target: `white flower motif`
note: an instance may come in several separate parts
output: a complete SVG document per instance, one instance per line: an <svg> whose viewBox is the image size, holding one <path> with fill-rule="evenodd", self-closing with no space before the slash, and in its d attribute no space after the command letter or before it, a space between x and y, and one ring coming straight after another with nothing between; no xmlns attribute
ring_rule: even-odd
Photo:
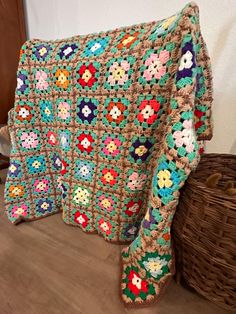
<svg viewBox="0 0 236 314"><path fill-rule="evenodd" d="M71 47L67 47L69 48L66 48L63 52L65 56L66 56L72 52L73 51Z"/></svg>
<svg viewBox="0 0 236 314"><path fill-rule="evenodd" d="M115 106L111 109L110 114L112 117L112 118L116 120L118 117L119 119L119 117L122 113L117 106Z"/></svg>
<svg viewBox="0 0 236 314"><path fill-rule="evenodd" d="M29 110L28 110L25 108L20 108L19 112L19 116L23 117L21 118L27 118L25 117L29 116L30 113Z"/></svg>
<svg viewBox="0 0 236 314"><path fill-rule="evenodd" d="M142 286L141 287L142 279L135 274L133 274L132 283L134 285L140 290Z"/></svg>
<svg viewBox="0 0 236 314"><path fill-rule="evenodd" d="M91 145L90 141L86 138L85 138L81 141L81 145L86 149Z"/></svg>
<svg viewBox="0 0 236 314"><path fill-rule="evenodd" d="M101 44L97 42L97 43L94 44L90 49L93 53L100 48L101 48Z"/></svg>
<svg viewBox="0 0 236 314"><path fill-rule="evenodd" d="M155 113L152 107L148 104L149 105L144 106L146 107L141 111L142 116L143 114L144 119L148 119Z"/></svg>
<svg viewBox="0 0 236 314"><path fill-rule="evenodd" d="M92 112L90 108L89 109L88 105L85 105L82 110L83 115L87 118L91 113Z"/></svg>
<svg viewBox="0 0 236 314"><path fill-rule="evenodd" d="M79 171L80 172L82 176L87 176L89 174L89 170L87 166L85 165L81 167Z"/></svg>
<svg viewBox="0 0 236 314"><path fill-rule="evenodd" d="M144 267L150 272L153 277L157 277L157 276L162 274L163 270L161 269L169 263L166 260L162 259L159 256L155 258L149 258L147 262L146 260L144 263Z"/></svg>
<svg viewBox="0 0 236 314"><path fill-rule="evenodd" d="M193 63L192 58L193 58L193 54L189 50L184 54L183 54L181 58L179 67L179 71L182 71L184 69L188 69L192 67Z"/></svg>
<svg viewBox="0 0 236 314"><path fill-rule="evenodd" d="M101 227L105 232L109 230L109 227L107 223L105 222L104 222L100 225Z"/></svg>
<svg viewBox="0 0 236 314"><path fill-rule="evenodd" d="M17 79L17 89L20 89L23 85L24 83L22 79L18 78Z"/></svg>

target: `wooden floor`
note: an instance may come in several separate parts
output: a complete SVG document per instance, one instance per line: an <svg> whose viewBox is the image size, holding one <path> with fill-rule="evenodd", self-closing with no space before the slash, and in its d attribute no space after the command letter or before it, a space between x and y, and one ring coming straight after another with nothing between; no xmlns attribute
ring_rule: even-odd
<svg viewBox="0 0 236 314"><path fill-rule="evenodd" d="M12 225L7 219L3 207L3 185L0 185L0 302L0 314L121 314L125 313L146 314L223 314L228 312L221 309L192 292L178 285L173 281L166 293L159 303L151 307L140 309L125 309L119 298L119 256L121 247L107 243L99 236L85 234L77 228L68 226L62 222L60 215L55 215L39 221L21 224L17 226Z"/></svg>

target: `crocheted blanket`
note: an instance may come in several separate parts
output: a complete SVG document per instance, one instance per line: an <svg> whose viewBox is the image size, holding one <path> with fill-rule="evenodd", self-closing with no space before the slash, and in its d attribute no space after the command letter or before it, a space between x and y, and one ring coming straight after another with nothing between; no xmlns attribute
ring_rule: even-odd
<svg viewBox="0 0 236 314"><path fill-rule="evenodd" d="M199 151L198 140L211 139L211 112L212 92L210 64L205 44L200 31L198 7L191 2L181 12L161 21L141 24L89 35L54 41L30 40L22 46L17 77L17 85L14 109L9 113L9 127L12 143L11 160L5 190L6 212L11 222L15 223L42 218L60 211L65 223L80 227L84 232L97 233L110 242L132 243L122 251L121 295L125 305L144 304L156 301L174 272L174 266L170 230L179 196L179 191L191 171L199 162Z"/></svg>

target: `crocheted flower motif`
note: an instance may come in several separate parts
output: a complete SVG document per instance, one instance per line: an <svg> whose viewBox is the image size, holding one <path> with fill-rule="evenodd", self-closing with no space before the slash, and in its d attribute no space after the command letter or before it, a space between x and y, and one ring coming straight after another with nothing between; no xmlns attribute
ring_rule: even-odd
<svg viewBox="0 0 236 314"><path fill-rule="evenodd" d="M204 131L205 133L206 127L205 121L206 119L206 113L208 109L209 108L205 105L197 105L195 110L194 113L194 127L197 134L198 135L203 133Z"/></svg>
<svg viewBox="0 0 236 314"><path fill-rule="evenodd" d="M122 128L126 125L127 121L128 112L127 107L129 106L130 102L125 98L107 98L105 101L105 106L103 122L106 125L110 125L114 128L118 126Z"/></svg>
<svg viewBox="0 0 236 314"><path fill-rule="evenodd" d="M138 221L134 222L136 223L131 223L125 224L123 225L123 229L121 235L122 240L131 241L129 240L134 240L137 235L140 226L140 222Z"/></svg>
<svg viewBox="0 0 236 314"><path fill-rule="evenodd" d="M16 199L24 197L25 193L25 184L8 183L6 186L6 190L8 198L10 197L11 198Z"/></svg>
<svg viewBox="0 0 236 314"><path fill-rule="evenodd" d="M57 143L57 137L56 133L55 133L51 131L48 131L46 128L46 133L47 143L49 144L49 148L51 146L55 146Z"/></svg>
<svg viewBox="0 0 236 314"><path fill-rule="evenodd" d="M117 160L120 158L122 149L122 146L125 141L125 138L121 135L117 135L110 133L111 134L104 133L101 140L101 156L110 160L114 159Z"/></svg>
<svg viewBox="0 0 236 314"><path fill-rule="evenodd" d="M105 221L104 217L103 219L102 217L98 222L98 227L101 231L101 232L106 234L107 236L111 234L112 232L112 226L110 222L109 221Z"/></svg>
<svg viewBox="0 0 236 314"><path fill-rule="evenodd" d="M48 45L48 44L41 43L39 44L35 44L32 48L32 54L31 56L33 61L37 61L42 62L47 61L49 60L51 55L52 49L53 46Z"/></svg>
<svg viewBox="0 0 236 314"><path fill-rule="evenodd" d="M47 123L52 123L54 121L54 117L53 110L52 102L47 100L40 100L39 103L40 112L41 116L42 122Z"/></svg>
<svg viewBox="0 0 236 314"><path fill-rule="evenodd" d="M154 98L154 96L152 95L142 95L138 97L137 103L138 107L136 111L136 118L134 122L137 126L141 126L144 128L155 128L159 125L161 120L162 114L164 114L164 106L168 100L164 97L159 95Z"/></svg>
<svg viewBox="0 0 236 314"><path fill-rule="evenodd" d="M171 255L166 255L168 254L162 255L158 255L158 253L156 252L150 253L148 252L142 259L140 263L141 267L145 269L147 272L147 278L149 278L153 277L159 280L160 279L165 275L169 273L169 269L168 264L171 259Z"/></svg>
<svg viewBox="0 0 236 314"><path fill-rule="evenodd" d="M108 35L107 37L101 38L97 38L89 40L86 44L86 46L82 54L82 57L86 57L97 56L101 55L105 50L107 47L111 38Z"/></svg>
<svg viewBox="0 0 236 314"><path fill-rule="evenodd" d="M63 44L59 49L55 58L57 60L71 60L75 55L75 54L78 50L78 44L72 43L68 44Z"/></svg>
<svg viewBox="0 0 236 314"><path fill-rule="evenodd" d="M171 64L172 64L171 53L175 46L175 44L170 42L171 43L166 44L164 48L159 48L158 50L152 49L148 49L145 54L143 58L144 64L141 65L140 70L140 76L138 82L145 87L148 83L150 86L157 84L159 84L161 87L165 85L168 80L170 76L168 69Z"/></svg>
<svg viewBox="0 0 236 314"><path fill-rule="evenodd" d="M53 73L54 77L53 79L55 84L54 87L57 91L70 91L71 89L71 83L70 85L71 77L70 73L71 71L71 67L69 66L66 66L62 67L54 67L53 69Z"/></svg>
<svg viewBox="0 0 236 314"><path fill-rule="evenodd" d="M64 98L60 98L56 100L57 116L58 120L61 122L69 123L71 120L71 107L72 101L69 99Z"/></svg>
<svg viewBox="0 0 236 314"><path fill-rule="evenodd" d="M9 165L8 172L8 176L12 178L20 178L22 175L21 162L19 161L11 160L10 167Z"/></svg>
<svg viewBox="0 0 236 314"><path fill-rule="evenodd" d="M84 213L81 213L80 211L76 211L78 212L75 212L74 217L74 221L75 223L80 225L84 228L86 228L88 225L89 220L88 216Z"/></svg>
<svg viewBox="0 0 236 314"><path fill-rule="evenodd" d="M155 289L152 283L150 283L140 277L142 276L139 275L139 271L137 267L131 266L133 267L127 266L124 270L124 275L127 275L126 276L122 281L125 285L125 287L122 292L127 297L133 301L138 297L145 301L147 298L156 294Z"/></svg>
<svg viewBox="0 0 236 314"><path fill-rule="evenodd" d="M15 113L16 123L22 123L26 124L30 122L33 123L34 123L35 119L34 113L33 104L34 103L30 102L19 101L16 106L15 109Z"/></svg>
<svg viewBox="0 0 236 314"><path fill-rule="evenodd" d="M95 125L97 120L98 109L97 108L99 103L97 99L93 98L83 97L79 97L77 101L76 114L76 120L80 123L82 123L88 125Z"/></svg>
<svg viewBox="0 0 236 314"><path fill-rule="evenodd" d="M49 213L52 211L53 201L49 199L41 199L37 201L36 208L36 215L39 215Z"/></svg>
<svg viewBox="0 0 236 314"><path fill-rule="evenodd" d="M90 202L91 195L91 191L88 189L87 188L76 185L74 188L72 196L72 200L74 204L79 205L88 206Z"/></svg>
<svg viewBox="0 0 236 314"><path fill-rule="evenodd" d="M70 149L71 135L71 131L68 130L62 131L60 129L59 134L59 140L60 148L65 151L69 151Z"/></svg>
<svg viewBox="0 0 236 314"><path fill-rule="evenodd" d="M11 217L15 220L19 218L20 217L24 217L26 218L29 214L29 209L27 205L28 204L22 203L18 205L14 205L11 209Z"/></svg>
<svg viewBox="0 0 236 314"><path fill-rule="evenodd" d="M67 160L61 160L62 167L61 168L61 175L64 176L68 173L68 169L69 165L66 161Z"/></svg>
<svg viewBox="0 0 236 314"><path fill-rule="evenodd" d="M98 85L98 79L100 75L99 73L99 69L101 66L99 62L90 62L88 61L84 63L80 62L79 62L76 68L76 79L77 83L76 86L79 90L83 89L88 90L96 90Z"/></svg>
<svg viewBox="0 0 236 314"><path fill-rule="evenodd" d="M120 50L128 49L133 48L141 41L138 40L140 33L141 32L135 31L131 31L130 33L126 33L122 32L118 39L118 44L116 44L116 47Z"/></svg>
<svg viewBox="0 0 236 314"><path fill-rule="evenodd" d="M193 78L196 72L196 68L195 53L191 35L189 35L189 34L185 36L185 40L182 42L186 42L182 48L182 54L179 65L178 71L176 75L176 84L177 88L181 89L187 85L192 85L193 81Z"/></svg>
<svg viewBox="0 0 236 314"><path fill-rule="evenodd" d="M196 156L198 152L198 145L193 124L193 112L191 111L186 111L181 113L181 121L174 123L172 127L172 132L168 134L167 133L166 140L169 148L171 149L175 149L180 157L185 157L185 156L190 160L188 161L192 162Z"/></svg>
<svg viewBox="0 0 236 314"><path fill-rule="evenodd" d="M62 162L60 158L60 156L55 153L51 153L50 156L50 158L52 162L52 169L55 170L60 170L61 172L62 166Z"/></svg>
<svg viewBox="0 0 236 314"><path fill-rule="evenodd" d="M96 137L94 133L91 133L87 131L83 131L85 132L77 132L80 134L77 137L76 147L80 153L84 153L93 154L94 146Z"/></svg>
<svg viewBox="0 0 236 314"><path fill-rule="evenodd" d="M98 191L96 195L96 208L99 212L103 212L107 213L112 216L116 215L117 212L116 211L118 200L114 195L100 191Z"/></svg>
<svg viewBox="0 0 236 314"><path fill-rule="evenodd" d="M47 179L43 178L44 179L38 179L34 180L33 184L34 190L34 192L39 193L47 193L49 190L49 182L51 182Z"/></svg>
<svg viewBox="0 0 236 314"><path fill-rule="evenodd" d="M170 55L168 51L167 50L163 50L158 54L160 55L152 53L149 58L145 61L145 66L148 68L143 72L145 73L143 75L147 82L151 81L152 78L154 78L158 80L165 74L167 69L165 64L169 59Z"/></svg>
<svg viewBox="0 0 236 314"><path fill-rule="evenodd" d="M121 88L126 91L130 86L132 82L131 76L133 72L132 66L135 62L136 60L134 56L128 56L125 58L120 57L118 58L112 58L112 59L108 61L107 66L108 70L106 73L106 81L104 85L105 88L109 90L113 89L117 90Z"/></svg>
<svg viewBox="0 0 236 314"><path fill-rule="evenodd" d="M17 72L17 82L16 93L19 95L28 95L30 91L29 84L28 76L28 72L25 70L21 70Z"/></svg>
<svg viewBox="0 0 236 314"><path fill-rule="evenodd" d="M185 169L177 169L176 164L172 161L168 161L164 155L164 157L162 156L158 161L158 166L154 174L153 179L153 187L154 195L159 196L161 200L161 202L165 205L167 204L174 199L174 193L179 190L181 182L184 182L186 178L186 174L184 170Z"/></svg>
<svg viewBox="0 0 236 314"><path fill-rule="evenodd" d="M35 92L38 93L48 93L50 92L49 79L49 71L46 69L33 69L34 76Z"/></svg>
<svg viewBox="0 0 236 314"><path fill-rule="evenodd" d="M129 171L128 169L126 183L127 183L125 189L130 192L131 191L139 191L143 190L144 187L146 183L147 179L147 174L145 173L135 171L131 169Z"/></svg>
<svg viewBox="0 0 236 314"><path fill-rule="evenodd" d="M75 178L80 180L88 182L92 182L95 166L93 162L85 160L77 159L76 158L75 165L75 172L74 174Z"/></svg>
<svg viewBox="0 0 236 314"><path fill-rule="evenodd" d="M174 138L176 147L182 147L184 144L185 146L186 152L189 153L193 152L193 151L195 147L194 145L195 139L193 128L193 124L192 120L185 120L183 123L183 128L185 128L181 131L178 130L174 132L173 137Z"/></svg>
<svg viewBox="0 0 236 314"><path fill-rule="evenodd" d="M126 217L124 216L132 217L137 216L140 212L143 202L141 199L138 199L136 200L128 198L129 199L125 200L124 213L125 215L122 216Z"/></svg>
<svg viewBox="0 0 236 314"><path fill-rule="evenodd" d="M20 142L23 149L24 150L34 150L39 149L40 139L39 135L39 131L31 131L27 132L25 131L21 132L21 130L19 134L20 140L22 142Z"/></svg>
<svg viewBox="0 0 236 314"><path fill-rule="evenodd" d="M150 40L155 41L159 36L165 37L165 36L168 32L173 30L176 25L178 15L174 15L160 22L155 26L153 31L152 32L150 36Z"/></svg>
<svg viewBox="0 0 236 314"><path fill-rule="evenodd" d="M30 156L26 157L26 166L27 164L28 172L31 174L40 173L44 173L46 170L46 164L45 157L42 155L36 155L34 156Z"/></svg>
<svg viewBox="0 0 236 314"><path fill-rule="evenodd" d="M118 172L117 172L113 169L104 168L102 171L102 176L100 180L101 180L101 181L104 185L108 185L112 186L116 184L117 182Z"/></svg>
<svg viewBox="0 0 236 314"><path fill-rule="evenodd" d="M161 214L160 213L159 209L154 209L153 207L149 207L142 222L142 225L144 229L144 234L146 235L147 233L145 229L151 230L156 229L158 224L162 221L163 221L163 218ZM152 235L148 233L148 236Z"/></svg>
<svg viewBox="0 0 236 314"><path fill-rule="evenodd" d="M132 140L132 144L129 150L129 154L128 158L131 162L135 162L139 164L146 162L150 159L152 151L153 151L153 146L155 141L154 138L147 138L143 136L140 137L134 136Z"/></svg>

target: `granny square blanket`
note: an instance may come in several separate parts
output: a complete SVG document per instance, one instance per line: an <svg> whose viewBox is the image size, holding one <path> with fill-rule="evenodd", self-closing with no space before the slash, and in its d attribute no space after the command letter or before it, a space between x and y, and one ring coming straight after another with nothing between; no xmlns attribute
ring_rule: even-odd
<svg viewBox="0 0 236 314"><path fill-rule="evenodd" d="M38 219L61 211L64 223L76 226L89 233L98 233L108 241L129 244L121 253L121 298L127 306L148 304L158 300L162 292L175 270L170 230L179 196L179 191L191 171L197 166L200 157L198 141L210 139L212 135L211 120L212 84L210 63L206 47L200 31L198 6L191 2L180 12L164 20L121 28L110 31L53 41L29 40L22 46L17 77L15 104L9 115L9 126L12 143L11 160L5 190L6 211L11 223Z"/></svg>

